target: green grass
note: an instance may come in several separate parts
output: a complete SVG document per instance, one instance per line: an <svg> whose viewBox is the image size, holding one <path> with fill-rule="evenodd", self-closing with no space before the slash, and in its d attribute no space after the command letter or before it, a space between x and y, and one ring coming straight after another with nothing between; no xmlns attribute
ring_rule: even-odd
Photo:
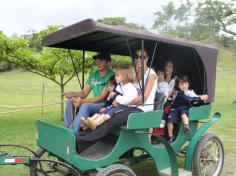
<svg viewBox="0 0 236 176"><path fill-rule="evenodd" d="M215 102L213 104L212 116L214 112L221 112L223 118L211 128L210 131L216 133L223 140L225 151L225 163L223 173L222 175L232 175L236 174L234 170L236 158L235 136L236 130L236 104L231 104L236 98L236 63L235 54L229 51L223 50L225 51L219 53L219 57L218 66L225 69L219 69L217 73L216 90ZM46 79L31 73L19 71L12 71L14 72L2 73L0 75L0 105L16 105L41 104L42 86L43 82L47 87L47 91L45 94L45 101L51 100L60 101L60 89L56 84ZM24 111L6 114L0 114L0 144L5 144L9 143L14 144L18 144L29 147L34 150L37 148L35 134L35 123L36 119L43 119L53 123L62 124L60 120L60 105L55 105L51 107L44 108L44 115L41 114L41 108L37 108L29 109ZM27 175L27 169L23 166L0 166L0 176L5 175ZM74 79L66 86L66 90L78 90L79 85L76 79ZM19 154L30 154L27 152L16 149L9 149L11 152ZM6 109L0 109L0 112L10 111Z"/></svg>
<svg viewBox="0 0 236 176"><path fill-rule="evenodd" d="M221 46L220 48L219 46L220 51L219 52L218 58L218 62L217 64L220 69L236 70L236 53L235 51L233 52Z"/></svg>

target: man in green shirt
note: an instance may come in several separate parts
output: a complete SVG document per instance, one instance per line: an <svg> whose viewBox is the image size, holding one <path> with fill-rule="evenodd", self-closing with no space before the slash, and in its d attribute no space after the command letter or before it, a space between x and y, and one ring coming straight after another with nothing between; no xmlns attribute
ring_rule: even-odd
<svg viewBox="0 0 236 176"><path fill-rule="evenodd" d="M90 73L87 81L86 84L83 89L79 92L68 92L64 93L64 94L68 100L67 102L66 109L64 116L64 126L68 128L72 128L77 135L80 130L80 118L83 117L88 117L99 111L99 109L103 107L104 105L104 101L108 95L109 93L108 89L107 88L107 81L110 77L114 75L113 71L109 69L110 61L111 63L111 58L109 54L102 52L100 52L100 53L92 57L95 59L97 70L93 71ZM73 104L77 109L78 107L78 112L73 121L73 117L72 106ZM90 98L86 98L92 90L94 97Z"/></svg>

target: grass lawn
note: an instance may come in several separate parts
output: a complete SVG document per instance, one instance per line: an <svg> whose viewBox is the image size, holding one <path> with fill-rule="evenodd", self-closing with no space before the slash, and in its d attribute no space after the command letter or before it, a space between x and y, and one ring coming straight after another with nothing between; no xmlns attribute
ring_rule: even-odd
<svg viewBox="0 0 236 176"><path fill-rule="evenodd" d="M236 98L236 77L232 75L236 75L236 70L232 69L229 70L218 71L217 76L215 101L213 104L212 114L217 111L222 113L222 119L209 130L212 132L217 133L224 143L225 151L225 163L223 173L222 175L236 175L235 169L236 153L235 138L236 128L236 104L231 104ZM60 101L60 90L58 86L50 81L31 73L18 71L3 73L0 74L0 105L16 105L41 104L42 86L43 81L47 87L47 91L45 94L45 101L51 100ZM60 105L55 105L51 107L44 108L44 113L42 117L42 108L37 108L29 109L24 111L6 114L0 114L0 144L8 144L8 143L26 146L36 151L35 123L36 119L43 119L54 123L61 124L60 117ZM25 166L0 166L0 176L11 175L28 175ZM79 86L75 78L67 85L66 90L77 90ZM9 149L11 152L19 154L28 154L27 152L17 149ZM4 109L0 109L0 112L5 112L10 110Z"/></svg>

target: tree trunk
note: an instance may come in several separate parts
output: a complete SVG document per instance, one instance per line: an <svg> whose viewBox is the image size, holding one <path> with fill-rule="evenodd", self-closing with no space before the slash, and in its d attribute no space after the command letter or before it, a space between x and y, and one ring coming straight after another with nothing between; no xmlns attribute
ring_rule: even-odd
<svg viewBox="0 0 236 176"><path fill-rule="evenodd" d="M64 86L61 85L61 119L63 122L64 116L63 118L64 114L64 101L63 103L64 99L64 96L62 95L64 92Z"/></svg>
<svg viewBox="0 0 236 176"><path fill-rule="evenodd" d="M60 77L61 81L60 79L61 85L60 84L61 93L61 119L63 122L64 116L64 101L63 103L64 99L64 95L63 97L64 89L65 84L64 86L63 84L63 77L61 74Z"/></svg>

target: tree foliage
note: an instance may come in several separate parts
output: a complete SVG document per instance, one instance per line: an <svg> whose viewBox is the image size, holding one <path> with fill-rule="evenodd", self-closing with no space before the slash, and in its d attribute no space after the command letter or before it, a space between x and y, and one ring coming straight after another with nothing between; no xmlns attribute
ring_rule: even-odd
<svg viewBox="0 0 236 176"><path fill-rule="evenodd" d="M145 27L138 24L132 23L130 23L126 22L126 18L124 17L104 17L106 18L98 19L97 21L105 24L116 25L120 25L133 29L145 29Z"/></svg>
<svg viewBox="0 0 236 176"><path fill-rule="evenodd" d="M40 52L36 50L29 47L29 40L22 37L18 38L9 38L1 33L0 38L0 53L1 61L6 61L12 63L29 71L44 77L50 80L59 85L61 90L61 94L64 93L64 88L67 83L74 77L77 71L81 73L82 67L82 52L74 50L69 51L64 49L48 48L43 48ZM48 34L59 29L59 26L49 26L48 28L42 31L37 34L37 40L42 41L42 38ZM85 66L87 69L91 67L92 58L86 58ZM64 108L62 103L61 108L61 115L63 115ZM71 56L74 60L74 62L76 70L73 67ZM61 100L63 100L63 96L61 96Z"/></svg>
<svg viewBox="0 0 236 176"><path fill-rule="evenodd" d="M154 15L154 19L155 17L153 28L158 30L159 32L164 33L171 33L173 31L174 27L173 23L175 18L176 10L175 6L174 6L173 2L169 2L167 5L163 6L161 11L157 11Z"/></svg>
<svg viewBox="0 0 236 176"><path fill-rule="evenodd" d="M231 2L226 2L218 0L204 0L198 4L198 6L196 9L197 14L197 18L196 21L201 24L208 25L217 32L222 31L231 35L236 36L236 31L232 29L231 30L232 25L236 25L236 1L234 0L229 1Z"/></svg>
<svg viewBox="0 0 236 176"><path fill-rule="evenodd" d="M206 40L210 42L214 42L216 41L222 44L226 41L224 37L219 37L222 35L222 31L225 33L232 34L230 35L235 36L236 15L235 0L232 0L228 3L218 0L200 0L202 1L185 0L177 8L171 1L166 5L162 6L161 10L157 11L154 15L155 18L153 28L157 30L158 32L184 38L198 40ZM224 38L225 41L218 41Z"/></svg>

